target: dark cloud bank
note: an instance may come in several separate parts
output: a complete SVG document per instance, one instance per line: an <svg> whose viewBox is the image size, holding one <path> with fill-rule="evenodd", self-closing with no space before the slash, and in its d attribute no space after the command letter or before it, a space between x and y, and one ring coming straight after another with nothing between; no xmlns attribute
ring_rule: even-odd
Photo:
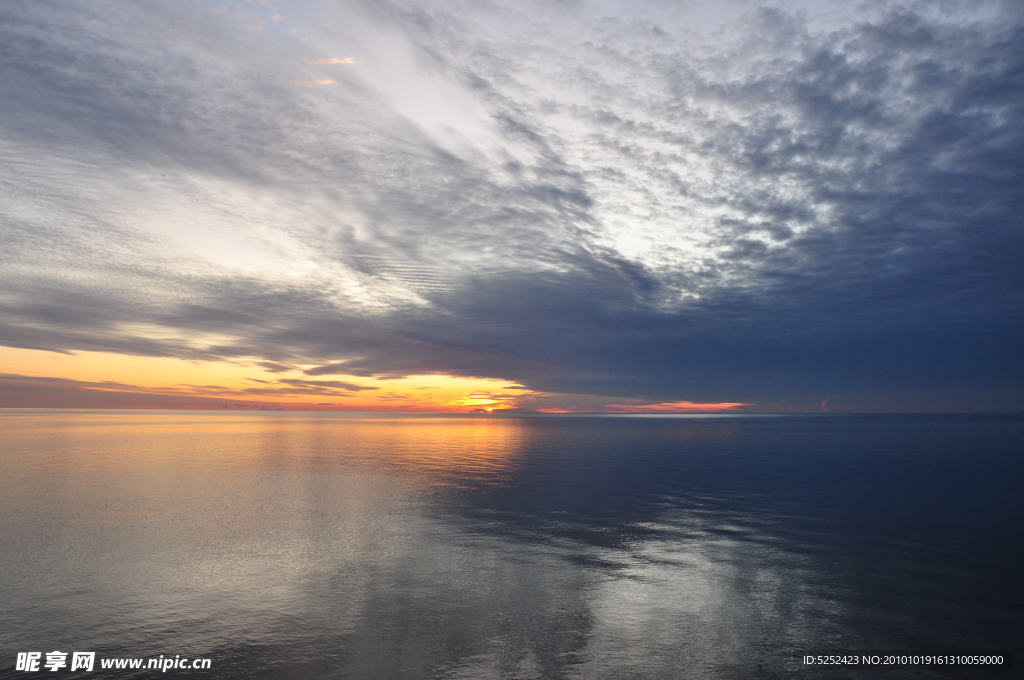
<svg viewBox="0 0 1024 680"><path fill-rule="evenodd" d="M634 18L582 4L510 22L499 5L462 13L441 4L367 5L358 14L458 93L478 103L477 129L460 137L393 105L351 70L331 73L331 88L297 87L315 49L278 30L228 32L219 13L98 3L7 2L0 11L0 130L4 139L0 274L0 343L58 351L94 350L199 358L246 357L272 370L313 363L306 386L349 385L331 375L390 376L430 372L503 378L540 391L666 401L745 401L766 409L814 409L827 397L837 410L1018 409L1023 408L1024 196L1024 23L1019 5L991 3L967 17L906 4L878 6L837 26L820 26L805 15L749 5L714 51L698 50L682 25L655 2ZM218 249L225 234L271 229L265 240L297 245L278 254L286 270L296 258L316 264L309 277L225 266L162 247L169 234L140 220L135 195L217 208L221 217L197 227L191 241ZM227 185L258 199L232 200ZM562 40L569 24L578 39Z"/></svg>

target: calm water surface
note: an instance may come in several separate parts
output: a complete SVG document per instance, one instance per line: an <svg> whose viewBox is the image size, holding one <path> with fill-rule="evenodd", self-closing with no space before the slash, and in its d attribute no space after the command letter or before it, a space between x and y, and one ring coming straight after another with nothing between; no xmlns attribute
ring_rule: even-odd
<svg viewBox="0 0 1024 680"><path fill-rule="evenodd" d="M217 678L769 678L834 676L801 668L798 656L809 651L859 649L1021 648L1024 593L1021 583L1024 456L1024 419L1009 416L627 417L455 418L169 412L103 413L0 412L0 677L30 677L13 670L16 651L93 650L102 655L210 657ZM972 677L977 674L907 669L840 673L833 677ZM81 677L155 677L158 673L99 670Z"/></svg>

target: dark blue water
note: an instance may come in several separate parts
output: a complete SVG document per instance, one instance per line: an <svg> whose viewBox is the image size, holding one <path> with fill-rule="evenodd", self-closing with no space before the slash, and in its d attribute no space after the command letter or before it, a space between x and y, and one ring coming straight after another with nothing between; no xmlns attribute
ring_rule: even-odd
<svg viewBox="0 0 1024 680"><path fill-rule="evenodd" d="M859 649L1020 649L1024 603L1020 574L1024 548L1024 419L1016 416L907 416L406 418L200 413L69 414L0 412L2 480L0 554L0 677L33 677L14 670L16 651L93 650L100 656L209 656L217 678L598 678L979 677L979 671L932 668L815 670L801 667L802 654ZM97 670L81 677L154 677L161 673Z"/></svg>

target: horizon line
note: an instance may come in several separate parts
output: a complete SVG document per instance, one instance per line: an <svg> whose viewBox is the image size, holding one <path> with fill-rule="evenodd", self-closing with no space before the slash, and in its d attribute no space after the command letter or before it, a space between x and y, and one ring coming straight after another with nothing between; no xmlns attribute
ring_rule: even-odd
<svg viewBox="0 0 1024 680"><path fill-rule="evenodd" d="M138 407L28 407L0 407L0 413L11 412L148 412L232 413L319 414L364 414L406 416L447 416L451 417L468 416L485 418L529 416L554 417L565 416L691 416L696 417L719 416L821 416L866 415L1024 415L1024 410L995 411L991 410L963 411L740 411L639 411L626 412L604 411L551 412L504 409L489 412L481 411L389 411L266 408L164 408Z"/></svg>

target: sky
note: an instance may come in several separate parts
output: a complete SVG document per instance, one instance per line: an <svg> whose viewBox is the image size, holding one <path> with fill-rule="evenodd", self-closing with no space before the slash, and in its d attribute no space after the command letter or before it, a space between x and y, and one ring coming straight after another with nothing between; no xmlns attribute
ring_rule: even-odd
<svg viewBox="0 0 1024 680"><path fill-rule="evenodd" d="M0 5L0 407L327 409L364 411L763 412L1011 411L1024 409L1024 4L1015 1L931 2L606 0L303 0L139 2L7 0Z"/></svg>

